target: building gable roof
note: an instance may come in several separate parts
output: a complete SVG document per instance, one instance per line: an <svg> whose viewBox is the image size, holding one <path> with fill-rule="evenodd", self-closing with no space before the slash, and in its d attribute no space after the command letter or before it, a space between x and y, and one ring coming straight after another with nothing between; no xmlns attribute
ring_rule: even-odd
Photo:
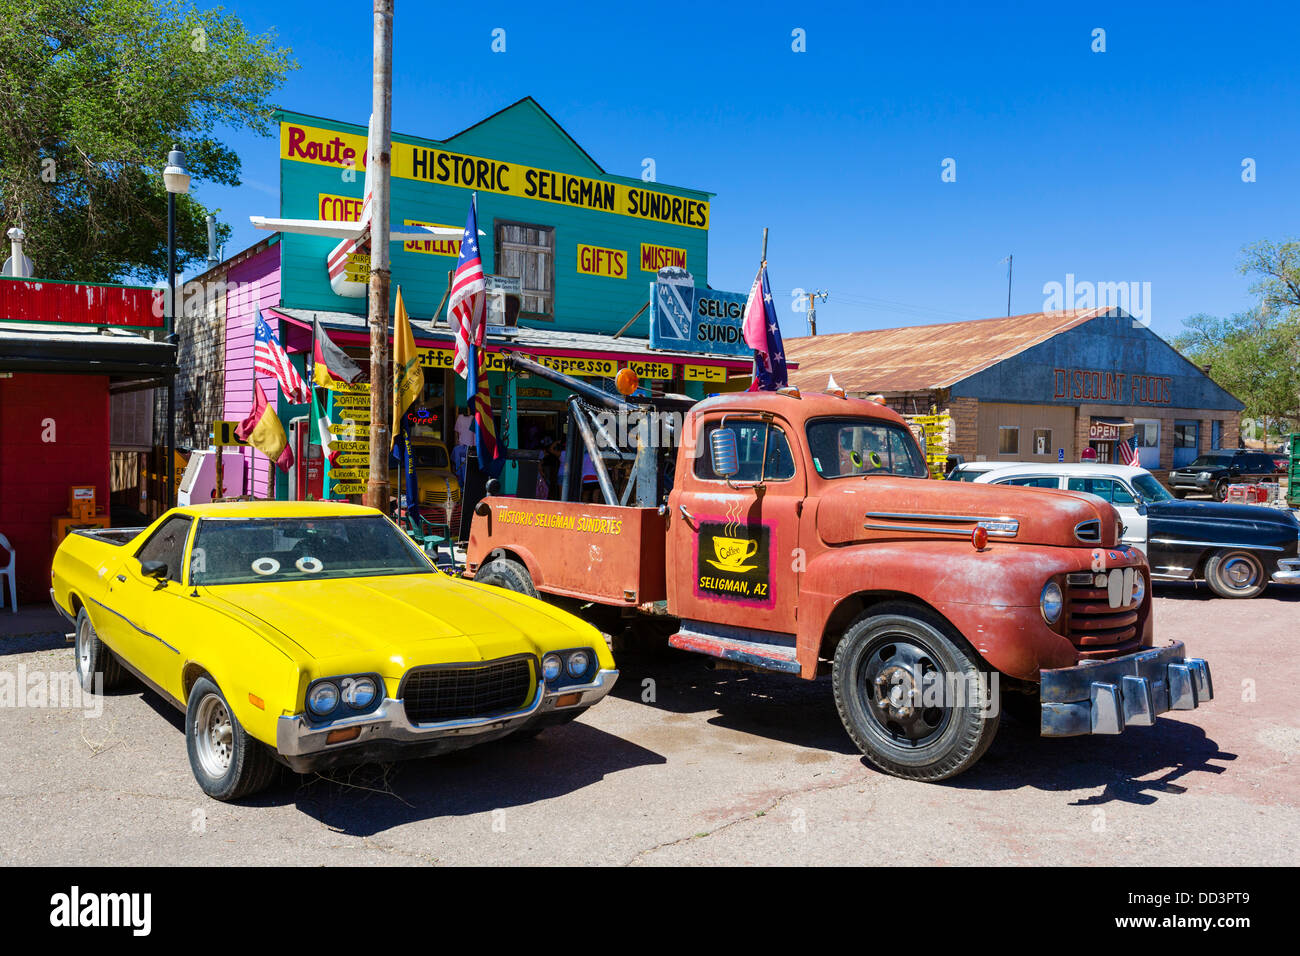
<svg viewBox="0 0 1300 956"><path fill-rule="evenodd" d="M524 137L530 141L530 149L552 155L548 163L553 168L569 173L605 175L605 171L549 113L530 96L526 96L446 139L445 144L456 151L493 158L513 158L516 154L518 141Z"/></svg>
<svg viewBox="0 0 1300 956"><path fill-rule="evenodd" d="M1100 316L1118 315L1122 310L1106 307L1034 313L1006 317L900 328L871 330L785 339L787 357L800 363L804 370L791 374L791 383L805 390L825 388L828 375L834 375L838 385L850 392L896 393L946 388L1038 344Z"/></svg>

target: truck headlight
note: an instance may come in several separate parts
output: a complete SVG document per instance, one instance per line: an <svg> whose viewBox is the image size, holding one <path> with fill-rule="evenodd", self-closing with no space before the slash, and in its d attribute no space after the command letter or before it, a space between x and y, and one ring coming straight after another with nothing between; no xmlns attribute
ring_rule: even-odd
<svg viewBox="0 0 1300 956"><path fill-rule="evenodd" d="M1040 596L1040 608L1045 621L1049 624L1055 624L1060 618L1063 608L1063 596L1059 585L1054 581L1049 581L1044 587Z"/></svg>
<svg viewBox="0 0 1300 956"><path fill-rule="evenodd" d="M559 677L563 668L563 663L560 657L555 654L548 654L543 658L542 665L542 677L548 682L553 681Z"/></svg>
<svg viewBox="0 0 1300 956"><path fill-rule="evenodd" d="M367 677L351 678L343 682L343 701L351 708L357 710L363 710L369 707L374 701L377 694L377 689L374 679Z"/></svg>
<svg viewBox="0 0 1300 956"><path fill-rule="evenodd" d="M1140 605L1145 595L1145 582L1144 577L1141 571L1134 570L1133 599L1132 603L1135 605Z"/></svg>
<svg viewBox="0 0 1300 956"><path fill-rule="evenodd" d="M338 687L331 681L326 680L318 682L312 686L308 692L306 701L308 709L317 716L325 716L332 712L338 705L340 695Z"/></svg>
<svg viewBox="0 0 1300 956"><path fill-rule="evenodd" d="M591 660L590 655L585 651L580 650L571 653L568 657L566 667L568 674L574 678L581 678L586 674L590 666Z"/></svg>

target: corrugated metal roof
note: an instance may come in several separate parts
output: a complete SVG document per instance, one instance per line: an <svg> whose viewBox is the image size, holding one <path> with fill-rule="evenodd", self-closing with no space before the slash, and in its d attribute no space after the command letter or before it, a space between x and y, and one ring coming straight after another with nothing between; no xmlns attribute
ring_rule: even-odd
<svg viewBox="0 0 1300 956"><path fill-rule="evenodd" d="M1009 357L1102 315L1118 314L1118 309L1102 308L1046 312L942 324L830 334L784 340L788 357L801 363L799 371L790 373L791 383L806 391L824 390L831 374L845 391L893 393L946 388Z"/></svg>

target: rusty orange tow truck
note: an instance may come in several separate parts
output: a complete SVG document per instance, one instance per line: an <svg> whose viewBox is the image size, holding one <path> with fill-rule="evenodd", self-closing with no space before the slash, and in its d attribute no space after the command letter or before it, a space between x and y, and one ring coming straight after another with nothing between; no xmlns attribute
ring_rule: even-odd
<svg viewBox="0 0 1300 956"><path fill-rule="evenodd" d="M812 679L829 671L839 715L856 746L878 768L904 778L937 782L978 762L996 734L1003 705L1037 717L1042 735L1120 734L1130 726L1150 726L1162 711L1194 709L1214 696L1207 662L1186 656L1182 642L1154 643L1149 571L1143 552L1122 544L1120 517L1111 505L1089 494L930 480L921 448L905 420L882 404L830 394L732 393L706 399L624 398L511 353L506 364L570 388L570 430L562 501L488 495L476 505L464 571L475 580L566 604L595 605L668 622L669 645L739 665ZM584 446L596 470L603 502L578 501Z"/></svg>

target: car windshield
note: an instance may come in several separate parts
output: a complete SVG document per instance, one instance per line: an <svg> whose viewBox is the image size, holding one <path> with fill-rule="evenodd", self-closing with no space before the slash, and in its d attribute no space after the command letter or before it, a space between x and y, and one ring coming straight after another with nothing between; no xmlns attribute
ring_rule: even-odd
<svg viewBox="0 0 1300 956"><path fill-rule="evenodd" d="M927 477L926 463L910 431L900 426L871 419L853 418L818 419L808 424L807 434L814 465L819 475L825 478L883 474L922 478Z"/></svg>
<svg viewBox="0 0 1300 956"><path fill-rule="evenodd" d="M191 555L191 580L194 585L223 585L425 573L436 573L418 548L388 520L377 516L265 519L200 519Z"/></svg>
<svg viewBox="0 0 1300 956"><path fill-rule="evenodd" d="M1150 503L1162 501L1174 500L1172 496L1158 480L1148 473L1139 475L1132 480L1133 489L1144 503Z"/></svg>
<svg viewBox="0 0 1300 956"><path fill-rule="evenodd" d="M412 456L416 467L440 469L449 469L449 464L447 453L444 447L440 445L426 446L412 445Z"/></svg>
<svg viewBox="0 0 1300 956"><path fill-rule="evenodd" d="M1194 460L1189 467L1223 467L1228 465L1232 462L1229 456L1217 455L1201 455Z"/></svg>

